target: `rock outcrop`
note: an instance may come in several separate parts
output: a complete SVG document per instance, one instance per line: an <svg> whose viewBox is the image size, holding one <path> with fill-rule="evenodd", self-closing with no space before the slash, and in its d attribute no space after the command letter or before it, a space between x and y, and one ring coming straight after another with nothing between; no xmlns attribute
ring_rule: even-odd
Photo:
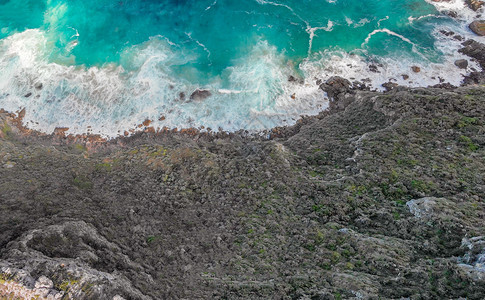
<svg viewBox="0 0 485 300"><path fill-rule="evenodd" d="M481 0L467 0L465 1L468 6L469 7L473 10L476 11L480 10L485 4L485 2Z"/></svg>
<svg viewBox="0 0 485 300"><path fill-rule="evenodd" d="M470 29L476 34L480 36L485 36L485 21L483 20L474 20L469 26Z"/></svg>

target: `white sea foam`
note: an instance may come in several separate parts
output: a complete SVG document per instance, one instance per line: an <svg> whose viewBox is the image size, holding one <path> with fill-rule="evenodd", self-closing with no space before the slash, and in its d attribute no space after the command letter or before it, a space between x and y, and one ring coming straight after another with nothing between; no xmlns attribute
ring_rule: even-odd
<svg viewBox="0 0 485 300"><path fill-rule="evenodd" d="M445 12L452 12L456 13L457 17L463 20L470 22L476 18L478 14L483 14L484 10L483 6L480 12L475 12L466 5L465 0L452 0L446 1L436 2L432 0L427 0L425 1L435 6L438 11Z"/></svg>
<svg viewBox="0 0 485 300"><path fill-rule="evenodd" d="M270 1L262 0L256 0L256 2L262 5L269 5L283 7L287 9L295 16L299 19L304 22L307 28L310 27L310 24L298 14L294 11L294 9L289 6L288 5Z"/></svg>
<svg viewBox="0 0 485 300"><path fill-rule="evenodd" d="M309 35L309 44L308 55L310 55L312 51L313 40L316 34L315 33L316 31L321 30L327 31L332 31L334 23L330 20L329 19L326 27L312 27L308 26L306 30L306 31Z"/></svg>
<svg viewBox="0 0 485 300"><path fill-rule="evenodd" d="M211 53L207 47L202 43L196 39L192 38L192 33L187 33L187 32L185 33L190 40L194 42L200 47L207 53L207 59L210 60Z"/></svg>
<svg viewBox="0 0 485 300"><path fill-rule="evenodd" d="M471 38L485 44L485 37L476 35L470 30L468 26L472 21L476 20L479 15L485 14L485 6L483 6L477 13L471 9L466 5L464 0L451 0L448 2L435 2L431 0L425 0L432 4L436 7L438 11L445 12L455 12L457 16L455 19L457 21L452 28L440 28L443 30L451 30L461 35L467 39Z"/></svg>
<svg viewBox="0 0 485 300"><path fill-rule="evenodd" d="M311 58L302 63L300 67L303 69L307 77L319 78L324 80L336 75L358 81L365 82L372 87L378 90L383 90L382 84L391 81L400 85L415 87L419 87L433 85L443 82L447 82L457 86L460 85L463 78L471 69L480 70L479 65L465 56L459 53L458 50L461 46L460 42L449 38L439 33L440 28L436 28L435 33L437 40L435 47L443 53L442 61L438 62L432 62L421 55L422 59L418 60L406 56L398 57L378 57L368 56L364 49L360 55L355 54L351 54L338 50L328 50L313 54ZM469 59L469 66L467 70L458 69L453 63L458 59ZM378 32L394 35L386 30L378 30L370 34L366 41L374 34ZM378 66L378 72L372 72L369 68L369 63ZM417 66L422 70L418 73L413 72L411 66ZM396 36L413 45L415 44L410 40L402 36Z"/></svg>
<svg viewBox="0 0 485 300"><path fill-rule="evenodd" d="M389 16L384 17L386 18L379 19L377 23L378 27L380 27L382 22L389 20Z"/></svg>
<svg viewBox="0 0 485 300"><path fill-rule="evenodd" d="M25 122L28 127L51 133L55 127L69 127L68 133L85 133L90 125L93 133L98 133L110 137L116 136L148 119L153 120L154 127L184 128L201 126L232 131L241 129L258 130L294 123L302 114L314 114L326 108L327 102L316 84L289 82L288 77L293 73L293 67L276 48L263 41L259 42L247 57L242 58L224 72L226 79L216 78L206 86L201 87L184 78L183 74L173 74L172 65L183 65L194 59L176 47L169 44L161 37L154 38L143 44L126 50L122 57L123 64L131 71L112 65L91 68L67 66L48 61L49 45L44 33L39 30L27 30L0 41L0 106L12 112L26 106ZM199 88L208 89L213 95L200 101L191 101L188 95ZM36 83L42 83L42 90L35 90ZM186 97L181 97L179 93L184 93Z"/></svg>
<svg viewBox="0 0 485 300"><path fill-rule="evenodd" d="M213 0L215 1L209 6L204 10L207 11L209 10L217 4L217 0Z"/></svg>
<svg viewBox="0 0 485 300"><path fill-rule="evenodd" d="M389 35L395 36L408 43L416 47L416 46L412 41L407 38L388 29L376 29L367 36L364 42L361 47L363 48L375 34L380 33L386 33Z"/></svg>

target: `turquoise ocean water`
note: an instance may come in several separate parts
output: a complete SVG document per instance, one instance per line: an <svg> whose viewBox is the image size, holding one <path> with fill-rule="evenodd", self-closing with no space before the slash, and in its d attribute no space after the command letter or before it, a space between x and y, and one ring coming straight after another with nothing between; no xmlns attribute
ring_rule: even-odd
<svg viewBox="0 0 485 300"><path fill-rule="evenodd" d="M438 8L423 0L271 0L128 0L122 1L100 0L0 0L0 107L13 111L26 107L26 125L49 132L56 127L69 127L72 133L92 132L115 136L147 119L153 120L154 127L209 127L215 130L262 129L294 123L300 115L317 113L327 106L327 100L316 84L316 80L338 75L357 80L365 80L379 90L381 84L390 80L413 86L439 83L440 78L457 85L467 70L459 70L451 63L460 56L456 53L457 42L438 33L440 29L447 28L464 35L468 34L463 21L448 17ZM197 89L209 90L211 95L207 99L191 100L190 95ZM423 71L416 75L409 68L414 65L420 66ZM379 73L369 71L369 63L378 66ZM454 1L455 8L464 9L461 2ZM289 81L290 75L298 80Z"/></svg>

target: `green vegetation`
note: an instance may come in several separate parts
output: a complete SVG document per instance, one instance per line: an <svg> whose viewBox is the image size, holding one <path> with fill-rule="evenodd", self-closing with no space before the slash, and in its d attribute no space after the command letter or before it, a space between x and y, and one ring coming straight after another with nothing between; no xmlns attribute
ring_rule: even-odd
<svg viewBox="0 0 485 300"><path fill-rule="evenodd" d="M71 289L77 284L78 284L78 280L73 279L69 279L64 281L63 281L59 284L58 289L62 291L67 292Z"/></svg>
<svg viewBox="0 0 485 300"><path fill-rule="evenodd" d="M5 273L0 273L0 284L2 284L9 281L13 279L12 275Z"/></svg>
<svg viewBox="0 0 485 300"><path fill-rule="evenodd" d="M112 164L107 162L103 163L100 163L95 166L95 168L97 171L101 171L110 172L112 169Z"/></svg>
<svg viewBox="0 0 485 300"><path fill-rule="evenodd" d="M149 155L149 156L154 157L167 156L168 151L169 150L162 147L158 147L158 148L155 152L151 152Z"/></svg>
<svg viewBox="0 0 485 300"><path fill-rule="evenodd" d="M3 136L5 137L9 137L11 135L12 131L12 129L7 122L4 122L2 129Z"/></svg>
<svg viewBox="0 0 485 300"><path fill-rule="evenodd" d="M91 189L93 188L93 184L91 180L84 175L79 175L73 179L73 184L79 188L82 189Z"/></svg>
<svg viewBox="0 0 485 300"><path fill-rule="evenodd" d="M87 149L84 145L80 144L77 144L74 146L76 150L82 153L82 152L86 152L87 150Z"/></svg>
<svg viewBox="0 0 485 300"><path fill-rule="evenodd" d="M433 187L433 185L431 182L427 182L422 180L417 180L417 179L411 181L411 188L419 192L427 193L431 191Z"/></svg>
<svg viewBox="0 0 485 300"><path fill-rule="evenodd" d="M469 150L474 151L478 150L479 149L478 145L474 144L472 140L468 137L463 135L461 136L460 137L460 141L467 146Z"/></svg>
<svg viewBox="0 0 485 300"><path fill-rule="evenodd" d="M477 125L478 123L478 119L475 117L469 117L463 116L462 119L457 122L457 127L460 128L464 128L471 125Z"/></svg>

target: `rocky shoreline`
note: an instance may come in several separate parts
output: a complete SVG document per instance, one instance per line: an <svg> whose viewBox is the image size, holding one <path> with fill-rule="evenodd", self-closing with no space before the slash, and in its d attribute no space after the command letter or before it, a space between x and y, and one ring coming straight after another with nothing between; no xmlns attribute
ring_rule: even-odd
<svg viewBox="0 0 485 300"><path fill-rule="evenodd" d="M461 87L443 85L415 89L390 84L384 93L369 91L364 85L336 77L319 84L331 100L329 109L317 116L302 118L295 126L276 128L260 136L246 133L206 133L191 129L179 131L151 129L147 121L142 132L110 140L91 135L66 136L61 128L50 136L22 127L22 114L0 113L0 297L36 297L43 299L397 299L485 298L485 179L485 72L472 72ZM485 45L469 39L460 51L485 66Z"/></svg>

